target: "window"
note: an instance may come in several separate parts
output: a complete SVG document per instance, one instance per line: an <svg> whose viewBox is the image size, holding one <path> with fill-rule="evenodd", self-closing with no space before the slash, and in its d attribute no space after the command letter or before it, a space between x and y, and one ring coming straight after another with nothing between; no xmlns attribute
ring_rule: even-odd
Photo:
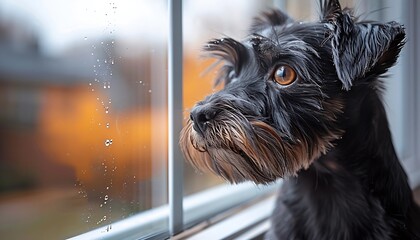
<svg viewBox="0 0 420 240"><path fill-rule="evenodd" d="M145 236L158 233L168 234L169 213L168 209L167 118L167 75L168 5L166 0L130 1L74 1L67 3L46 0L41 2L5 0L0 3L0 131L3 138L0 142L0 235L8 239L64 239L97 229L112 236L128 228L124 224L142 214L137 223L147 220L155 224L142 228L135 236ZM242 198L210 210L220 211L265 191L249 185L238 187L222 186L222 181L207 174L199 175L186 164L185 168L184 193L190 200L185 202L185 208L191 211L183 217L187 221L196 221L211 212L198 213L199 207L197 203L208 197L202 191L211 188L213 195L234 192ZM191 107L193 102L211 90L211 82L198 80L207 63L200 63L199 70L195 62L202 44L206 39L198 34L197 25L186 24L185 49L185 108ZM192 15L184 15L192 21L205 11L202 5L199 12L193 12L198 4L194 1L186 1L184 5ZM191 87L201 83L207 87L200 88L200 97ZM213 15L217 5L211 2ZM248 189L254 189L255 193L248 194ZM215 29L206 28L207 34ZM202 18L201 27L206 25Z"/></svg>
<svg viewBox="0 0 420 240"><path fill-rule="evenodd" d="M20 0L2 0L0 4L0 139L0 236L5 239L61 239L73 237L77 239L119 239L162 238L203 221L243 203L248 204L262 196L271 196L278 185L263 187L247 183L231 187L210 174L198 173L182 160L177 149L177 133L193 104L214 90L211 82L214 71L203 74L212 62L202 57L201 47L210 38L226 36L242 39L253 16L273 6L279 6L298 19L313 19L317 17L317 1L313 0L188 0L88 1L78 0L69 2ZM419 74L417 69L419 52L414 40L407 42L398 66L392 70L392 78L388 78L386 96L395 143L413 184L420 182L420 165L418 161L419 97L415 94L420 88L414 80ZM409 39L418 39L414 24L419 22L416 13L420 5L414 0L399 4L377 1L346 0L342 5L356 6L363 17L365 13L378 19L395 20L406 23ZM259 210L254 223L260 223L268 217L272 200ZM394 8L377 11L388 5ZM179 70L182 66L183 72L182 80ZM167 79L168 73L175 78Z"/></svg>

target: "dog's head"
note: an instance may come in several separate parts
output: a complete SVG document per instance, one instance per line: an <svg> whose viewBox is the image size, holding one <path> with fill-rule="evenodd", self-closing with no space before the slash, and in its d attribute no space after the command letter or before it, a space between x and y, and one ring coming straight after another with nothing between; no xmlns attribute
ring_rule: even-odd
<svg viewBox="0 0 420 240"><path fill-rule="evenodd" d="M296 22L280 11L274 10L255 19L250 31L250 35L243 41L225 38L210 41L205 47L206 52L224 63L215 82L224 85L223 89L207 97L192 109L189 120L181 133L180 145L185 158L200 170L208 170L234 183L250 180L256 183L268 183L280 178L294 175L301 169L306 168L323 153L327 152L345 131L342 123L346 102L346 94L359 86L371 87L376 78L395 63L405 38L403 27L396 23L358 22L347 9L342 10L338 2L334 0L320 2L322 14L318 22Z"/></svg>

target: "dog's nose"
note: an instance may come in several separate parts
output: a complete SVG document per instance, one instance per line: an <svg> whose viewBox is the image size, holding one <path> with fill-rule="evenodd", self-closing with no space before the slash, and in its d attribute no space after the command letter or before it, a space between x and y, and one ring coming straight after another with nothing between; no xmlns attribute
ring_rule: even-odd
<svg viewBox="0 0 420 240"><path fill-rule="evenodd" d="M217 114L216 110L207 105L200 105L195 107L194 108L190 114L190 119L192 120L194 124L193 126L194 130L203 135L206 129L209 122L214 119Z"/></svg>

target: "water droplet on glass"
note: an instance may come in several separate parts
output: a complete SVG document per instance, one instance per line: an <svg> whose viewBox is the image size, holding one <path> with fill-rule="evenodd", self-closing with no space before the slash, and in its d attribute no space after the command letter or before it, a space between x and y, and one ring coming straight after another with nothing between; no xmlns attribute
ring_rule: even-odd
<svg viewBox="0 0 420 240"><path fill-rule="evenodd" d="M108 114L109 112L109 107L105 107L105 113Z"/></svg>
<svg viewBox="0 0 420 240"><path fill-rule="evenodd" d="M104 222L107 218L107 217L106 214L103 218Z"/></svg>
<svg viewBox="0 0 420 240"><path fill-rule="evenodd" d="M106 187L107 191L109 188L110 187Z"/></svg>
<svg viewBox="0 0 420 240"><path fill-rule="evenodd" d="M101 60L97 59L97 63L98 62Z"/></svg>
<svg viewBox="0 0 420 240"><path fill-rule="evenodd" d="M110 124L108 123L106 123L106 128L109 128L110 126ZM108 189L108 188L107 187L107 189Z"/></svg>
<svg viewBox="0 0 420 240"><path fill-rule="evenodd" d="M114 64L114 60L111 60L111 64L113 65Z"/></svg>
<svg viewBox="0 0 420 240"><path fill-rule="evenodd" d="M103 206L103 204L100 204L101 209Z"/></svg>
<svg viewBox="0 0 420 240"><path fill-rule="evenodd" d="M89 86L93 85L91 84L93 83L89 83Z"/></svg>
<svg viewBox="0 0 420 240"><path fill-rule="evenodd" d="M112 139L109 140L108 138L105 142L105 146L107 146L107 147L111 145L112 143Z"/></svg>
<svg viewBox="0 0 420 240"><path fill-rule="evenodd" d="M85 37L84 36L84 40L87 40L89 38Z"/></svg>
<svg viewBox="0 0 420 240"><path fill-rule="evenodd" d="M104 200L108 200L108 195L105 195Z"/></svg>
<svg viewBox="0 0 420 240"><path fill-rule="evenodd" d="M151 90L147 91L150 93L153 91Z"/></svg>

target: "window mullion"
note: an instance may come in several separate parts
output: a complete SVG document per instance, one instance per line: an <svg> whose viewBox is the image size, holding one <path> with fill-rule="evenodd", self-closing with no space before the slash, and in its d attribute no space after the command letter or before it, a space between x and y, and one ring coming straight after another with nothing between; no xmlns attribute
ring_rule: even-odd
<svg viewBox="0 0 420 240"><path fill-rule="evenodd" d="M179 134L182 128L182 114L183 110L182 91L182 65L183 61L182 52L182 0L168 0L169 12L169 28L168 51L168 163L168 176L169 198L170 213L169 214L169 230L171 235L175 235L183 230L183 208L182 204L183 196L183 161L178 144Z"/></svg>

